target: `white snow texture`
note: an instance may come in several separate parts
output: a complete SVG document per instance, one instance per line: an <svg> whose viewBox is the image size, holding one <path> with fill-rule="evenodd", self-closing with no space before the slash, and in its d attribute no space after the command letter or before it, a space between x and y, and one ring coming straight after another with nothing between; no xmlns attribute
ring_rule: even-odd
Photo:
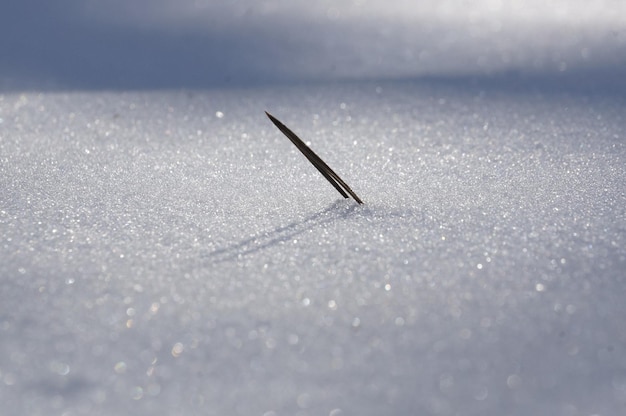
<svg viewBox="0 0 626 416"><path fill-rule="evenodd" d="M626 83L626 10L622 1L407 1L390 6L381 1L262 2L140 1L83 2L27 0L0 14L0 212L0 403L2 415L333 415L511 415L613 416L626 414ZM343 199L265 116L267 109L308 143L365 202Z"/></svg>

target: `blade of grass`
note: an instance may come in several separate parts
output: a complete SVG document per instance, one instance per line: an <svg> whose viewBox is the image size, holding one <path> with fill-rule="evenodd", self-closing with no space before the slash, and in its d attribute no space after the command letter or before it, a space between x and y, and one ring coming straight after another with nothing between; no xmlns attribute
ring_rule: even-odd
<svg viewBox="0 0 626 416"><path fill-rule="evenodd" d="M348 194L342 189L340 185L331 175L328 171L329 168L324 166L324 162L294 133L278 120L266 112L271 121L278 127L307 158L316 168L335 188L344 198L349 198Z"/></svg>
<svg viewBox="0 0 626 416"><path fill-rule="evenodd" d="M266 111L266 115L281 132L290 139L290 140L317 169L335 188L344 198L348 198L348 193L358 204L363 204L362 200L352 190L337 174L294 133L281 122L269 113Z"/></svg>

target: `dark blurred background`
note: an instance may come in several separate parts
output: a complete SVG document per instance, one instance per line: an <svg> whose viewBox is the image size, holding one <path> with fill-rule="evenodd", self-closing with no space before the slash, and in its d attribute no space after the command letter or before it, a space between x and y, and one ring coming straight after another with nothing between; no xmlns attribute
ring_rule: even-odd
<svg viewBox="0 0 626 416"><path fill-rule="evenodd" d="M64 90L206 88L275 83L344 80L421 78L436 81L487 79L504 84L529 81L562 84L568 87L623 88L626 71L626 2L611 0L500 1L496 0L421 1L346 0L307 2L280 0L267 1L139 0L14 0L0 4L0 90Z"/></svg>

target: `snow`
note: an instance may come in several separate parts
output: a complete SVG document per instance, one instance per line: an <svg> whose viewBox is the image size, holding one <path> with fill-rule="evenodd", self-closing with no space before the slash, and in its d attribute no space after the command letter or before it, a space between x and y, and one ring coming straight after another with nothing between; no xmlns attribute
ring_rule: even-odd
<svg viewBox="0 0 626 416"><path fill-rule="evenodd" d="M310 81L486 75L516 72L538 75L557 74L602 80L607 69L614 81L622 79L626 53L626 3L621 0L529 0L523 1L469 0L399 0L392 2L377 0L325 0L309 2L287 0L239 1L209 0L110 0L105 2L82 0L24 0L5 5L0 17L0 48L2 52L0 87L6 90L131 90L225 88Z"/></svg>
<svg viewBox="0 0 626 416"><path fill-rule="evenodd" d="M264 58L228 54L206 81L198 72L212 61L199 57L198 68L189 68L196 45L142 80L139 70L158 55L153 49L129 64L128 72L92 73L14 48L0 68L0 397L6 415L287 415L412 414L439 415L618 415L626 411L626 305L626 205L625 86L622 79L625 33L618 2L554 2L544 15L518 4L485 1L474 3L476 16L452 8L453 2L425 2L417 12L408 1L386 9L376 2L345 2L290 6L285 2L203 5L162 1L143 15L142 2L86 3L81 10L70 0L52 8L44 27L55 27L58 16L83 22L67 30L96 36L85 28L98 19L101 37L132 26L164 35L216 13L225 23L256 24L239 38L244 53L265 44L251 39L279 13L315 23L326 42L339 37L344 47L303 51L293 45L311 45L319 31L296 33L290 49L267 45L268 56L288 59L274 64ZM456 28L448 50L434 34L437 53L419 65L401 51L416 33L409 30L419 13ZM266 109L293 130L348 183L366 204L342 198L264 115ZM513 22L489 38L493 25L474 40L461 36L476 21ZM142 38L110 56L99 45L91 56L93 65L134 53L135 45L153 44ZM386 33L377 43L361 37L365 22L379 14ZM563 20L573 36L546 39L544 30L525 40L535 22L549 32L561 32ZM68 35L54 32L50 41L61 58L67 55L56 42ZM357 28L343 37L331 28ZM206 49L212 58L220 48L218 41ZM22 43L44 36L24 23L33 36ZM499 58L526 50L513 61ZM299 55L318 65L307 69Z"/></svg>

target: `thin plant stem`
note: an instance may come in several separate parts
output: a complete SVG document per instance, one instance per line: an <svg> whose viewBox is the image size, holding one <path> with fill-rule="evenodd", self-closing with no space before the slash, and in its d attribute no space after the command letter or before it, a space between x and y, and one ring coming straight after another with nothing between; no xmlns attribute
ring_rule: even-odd
<svg viewBox="0 0 626 416"><path fill-rule="evenodd" d="M303 154L344 198L349 198L348 193L358 204L363 204L362 200L355 193L329 166L292 131L276 118L266 111L265 113L273 123Z"/></svg>

